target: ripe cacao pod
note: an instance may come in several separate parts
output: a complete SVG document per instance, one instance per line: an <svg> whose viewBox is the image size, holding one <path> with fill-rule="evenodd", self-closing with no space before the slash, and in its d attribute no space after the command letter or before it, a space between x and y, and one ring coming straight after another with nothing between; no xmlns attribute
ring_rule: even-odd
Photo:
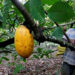
<svg viewBox="0 0 75 75"><path fill-rule="evenodd" d="M15 47L17 52L21 57L25 58L29 57L32 53L34 46L34 42L33 37L28 28L22 25L20 25L16 30L14 39Z"/></svg>

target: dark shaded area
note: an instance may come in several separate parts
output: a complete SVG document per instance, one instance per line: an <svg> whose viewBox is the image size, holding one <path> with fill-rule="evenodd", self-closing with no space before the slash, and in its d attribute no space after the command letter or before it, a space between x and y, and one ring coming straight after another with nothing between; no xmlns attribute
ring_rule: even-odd
<svg viewBox="0 0 75 75"><path fill-rule="evenodd" d="M10 38L12 39L9 39L3 42L0 42L0 47L4 47L10 44L14 43L14 38Z"/></svg>

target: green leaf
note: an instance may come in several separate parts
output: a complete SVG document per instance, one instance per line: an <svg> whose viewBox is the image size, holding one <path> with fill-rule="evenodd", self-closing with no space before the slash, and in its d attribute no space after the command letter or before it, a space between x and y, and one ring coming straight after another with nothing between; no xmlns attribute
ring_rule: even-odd
<svg viewBox="0 0 75 75"><path fill-rule="evenodd" d="M73 19L74 13L74 12L71 6L66 2L60 2L60 1L56 3L49 9L48 14L49 17L52 21L57 22L65 22L71 19L72 17Z"/></svg>
<svg viewBox="0 0 75 75"><path fill-rule="evenodd" d="M44 54L42 53L40 56L40 58L43 58Z"/></svg>
<svg viewBox="0 0 75 75"><path fill-rule="evenodd" d="M58 1L60 0L41 0L43 4L46 4L51 5L57 2Z"/></svg>
<svg viewBox="0 0 75 75"><path fill-rule="evenodd" d="M23 62L27 62L25 58L23 58Z"/></svg>
<svg viewBox="0 0 75 75"><path fill-rule="evenodd" d="M37 20L41 23L45 21L44 17L45 18L44 10L42 6L41 0L30 0L29 4L30 6L30 12L32 17Z"/></svg>
<svg viewBox="0 0 75 75"><path fill-rule="evenodd" d="M24 69L23 65L21 64L16 64L16 68L14 70L13 74L16 75L20 70Z"/></svg>
<svg viewBox="0 0 75 75"><path fill-rule="evenodd" d="M62 39L63 33L62 29L60 27L56 27L58 28L55 28L52 34L52 36L54 36L59 39Z"/></svg>
<svg viewBox="0 0 75 75"><path fill-rule="evenodd" d="M8 61L10 60L6 57L3 57L1 58L7 61Z"/></svg>
<svg viewBox="0 0 75 75"><path fill-rule="evenodd" d="M42 53L43 48L42 50L42 48L37 48L37 52L39 53Z"/></svg>
<svg viewBox="0 0 75 75"><path fill-rule="evenodd" d="M8 63L8 66L13 66L17 64L14 62L10 62L12 63Z"/></svg>
<svg viewBox="0 0 75 75"><path fill-rule="evenodd" d="M17 58L17 54L14 55L14 60L18 59Z"/></svg>
<svg viewBox="0 0 75 75"><path fill-rule="evenodd" d="M1 9L0 11L0 20L2 23L2 17L3 19Z"/></svg>
<svg viewBox="0 0 75 75"><path fill-rule="evenodd" d="M29 12L30 12L29 3L29 1L25 3L24 6L27 10Z"/></svg>
<svg viewBox="0 0 75 75"><path fill-rule="evenodd" d="M3 42L5 39L4 38L0 38L0 42Z"/></svg>
<svg viewBox="0 0 75 75"><path fill-rule="evenodd" d="M46 57L49 58L50 57L49 54L46 54Z"/></svg>
<svg viewBox="0 0 75 75"><path fill-rule="evenodd" d="M53 50L51 50L51 49L46 52L51 53L55 51Z"/></svg>
<svg viewBox="0 0 75 75"><path fill-rule="evenodd" d="M44 49L42 53L43 54L45 55L46 51Z"/></svg>
<svg viewBox="0 0 75 75"><path fill-rule="evenodd" d="M9 9L11 6L11 1L9 0L4 0L3 3L3 14L2 12L3 16L3 27L7 26L6 25L7 20L9 11Z"/></svg>
<svg viewBox="0 0 75 75"><path fill-rule="evenodd" d="M24 21L24 17L23 16L16 6L14 8L14 13L17 14L18 17L17 22L19 19L19 23L20 22ZM13 13L12 16L14 17Z"/></svg>
<svg viewBox="0 0 75 75"><path fill-rule="evenodd" d="M10 60L6 57L1 57L0 60L0 64L1 64L3 59L7 61L8 61Z"/></svg>
<svg viewBox="0 0 75 75"><path fill-rule="evenodd" d="M2 62L2 58L0 58L0 65Z"/></svg>
<svg viewBox="0 0 75 75"><path fill-rule="evenodd" d="M37 55L33 55L33 57L39 59L39 56Z"/></svg>

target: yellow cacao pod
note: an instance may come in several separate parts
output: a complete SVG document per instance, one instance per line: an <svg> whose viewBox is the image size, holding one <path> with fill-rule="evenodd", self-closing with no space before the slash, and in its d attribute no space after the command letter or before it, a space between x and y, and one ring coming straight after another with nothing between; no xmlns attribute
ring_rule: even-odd
<svg viewBox="0 0 75 75"><path fill-rule="evenodd" d="M25 58L29 57L32 53L34 46L34 42L33 37L28 28L22 25L20 25L16 30L14 39L15 47L17 52L21 57Z"/></svg>

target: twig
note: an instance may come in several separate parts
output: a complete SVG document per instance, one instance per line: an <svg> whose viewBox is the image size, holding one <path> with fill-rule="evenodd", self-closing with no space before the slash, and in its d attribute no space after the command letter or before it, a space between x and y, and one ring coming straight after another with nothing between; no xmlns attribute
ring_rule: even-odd
<svg viewBox="0 0 75 75"><path fill-rule="evenodd" d="M15 50L7 50L8 48L3 49L5 50L0 50L0 53L12 53L14 51L15 53Z"/></svg>
<svg viewBox="0 0 75 75"><path fill-rule="evenodd" d="M72 29L72 27L75 23L75 21L71 22L63 24L59 24L59 26L63 26L72 25L71 27ZM47 30L53 29L57 27L58 26L51 26L53 27L49 27L45 28L45 26L42 30L42 31Z"/></svg>
<svg viewBox="0 0 75 75"><path fill-rule="evenodd" d="M11 51L3 50L1 50L0 53L13 53Z"/></svg>
<svg viewBox="0 0 75 75"><path fill-rule="evenodd" d="M62 30L64 34L68 41L69 43L70 41L70 40L66 33L65 34L64 30ZM61 28L57 22L54 23L58 26L56 27L60 27Z"/></svg>
<svg viewBox="0 0 75 75"><path fill-rule="evenodd" d="M75 24L75 21L67 23L63 24L60 24L60 26L71 25L71 24Z"/></svg>

